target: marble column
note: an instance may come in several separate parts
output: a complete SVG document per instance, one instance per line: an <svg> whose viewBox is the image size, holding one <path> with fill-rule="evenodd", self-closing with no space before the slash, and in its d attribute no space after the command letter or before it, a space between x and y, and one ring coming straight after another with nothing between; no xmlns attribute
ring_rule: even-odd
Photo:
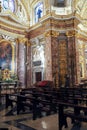
<svg viewBox="0 0 87 130"><path fill-rule="evenodd" d="M74 30L66 32L66 34L68 38L68 69L70 77L70 83L73 88L74 86L74 84L77 83L77 73L76 60L76 49L75 36L75 31Z"/></svg>
<svg viewBox="0 0 87 130"><path fill-rule="evenodd" d="M45 76L46 80L52 80L50 81L54 80L52 78L52 58L51 45L51 37L50 32L47 32L45 35L46 44L45 45Z"/></svg>
<svg viewBox="0 0 87 130"><path fill-rule="evenodd" d="M79 84L80 82L80 69L79 56L79 44L77 38L75 38L76 48L76 84Z"/></svg>
<svg viewBox="0 0 87 130"><path fill-rule="evenodd" d="M59 72L58 74L59 70L58 57L58 37L52 37L52 74L55 87L58 87L59 85Z"/></svg>
<svg viewBox="0 0 87 130"><path fill-rule="evenodd" d="M31 61L32 63L31 58L31 44L32 43L28 42L27 49L27 63L26 64L27 68L27 72L26 76L27 74L26 78L27 82L27 87L31 87L32 83L32 72L31 68L32 70L31 65Z"/></svg>
<svg viewBox="0 0 87 130"><path fill-rule="evenodd" d="M25 87L26 85L26 45L27 39L25 38L19 38L17 39L18 45L18 55L17 59L18 57L17 64L17 70L19 81L21 86Z"/></svg>
<svg viewBox="0 0 87 130"><path fill-rule="evenodd" d="M58 87L58 61L57 63L58 58L58 54L56 49L59 49L57 47L58 43L57 45L57 40L58 32L50 30L51 31L46 32L45 35L46 42L45 47L45 76L46 80L50 80L53 81L55 86L57 85Z"/></svg>

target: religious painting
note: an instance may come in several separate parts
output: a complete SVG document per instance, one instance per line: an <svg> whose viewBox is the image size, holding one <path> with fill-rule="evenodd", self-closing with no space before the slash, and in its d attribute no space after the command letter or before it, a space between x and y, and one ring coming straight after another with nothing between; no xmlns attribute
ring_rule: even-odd
<svg viewBox="0 0 87 130"><path fill-rule="evenodd" d="M11 44L5 41L4 41L0 43L0 66L3 70L7 69L12 70L12 48Z"/></svg>
<svg viewBox="0 0 87 130"><path fill-rule="evenodd" d="M43 4L44 3L40 2L36 5L35 10L35 23L39 21L39 17L40 19L43 15Z"/></svg>

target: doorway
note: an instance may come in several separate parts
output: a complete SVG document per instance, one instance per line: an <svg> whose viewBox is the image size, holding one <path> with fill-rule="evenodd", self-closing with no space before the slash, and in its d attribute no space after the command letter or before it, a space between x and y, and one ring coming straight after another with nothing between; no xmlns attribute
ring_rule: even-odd
<svg viewBox="0 0 87 130"><path fill-rule="evenodd" d="M35 76L36 82L43 80L42 79L42 73L40 72L35 72Z"/></svg>

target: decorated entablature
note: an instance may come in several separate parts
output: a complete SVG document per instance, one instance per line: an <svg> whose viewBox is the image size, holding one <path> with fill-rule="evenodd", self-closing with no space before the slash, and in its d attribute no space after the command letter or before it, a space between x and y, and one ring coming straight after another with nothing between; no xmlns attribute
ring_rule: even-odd
<svg viewBox="0 0 87 130"><path fill-rule="evenodd" d="M71 31L71 28L74 28L74 18L72 17L68 19L63 18L65 19L58 19L51 17L53 18L49 18L45 20L44 19L42 23L41 21L41 26L39 23L39 28L37 25L35 29L35 26L31 27L31 29L29 33L29 37L30 39L42 34L45 34L45 36L50 36L48 35L56 37L60 34L57 33L61 31L61 30L65 30L66 32L66 29L70 29Z"/></svg>

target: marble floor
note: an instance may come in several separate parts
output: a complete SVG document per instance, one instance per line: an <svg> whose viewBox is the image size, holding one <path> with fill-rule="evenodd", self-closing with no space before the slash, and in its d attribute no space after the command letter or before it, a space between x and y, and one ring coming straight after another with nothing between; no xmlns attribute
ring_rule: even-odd
<svg viewBox="0 0 87 130"><path fill-rule="evenodd" d="M2 130L1 128L8 128L8 130L59 130L58 125L58 114L53 114L49 116L45 116L45 115L41 118L35 119L37 120L32 120L32 113L28 111L25 112L27 113L21 113L18 115L17 116L15 104L12 110L10 106L8 109L5 109L5 98L3 97L0 102L0 126L0 130ZM68 122L68 128L64 128L63 126L62 130L87 130L87 123L81 123L81 127L78 125L72 125L71 122L70 118L67 118Z"/></svg>

